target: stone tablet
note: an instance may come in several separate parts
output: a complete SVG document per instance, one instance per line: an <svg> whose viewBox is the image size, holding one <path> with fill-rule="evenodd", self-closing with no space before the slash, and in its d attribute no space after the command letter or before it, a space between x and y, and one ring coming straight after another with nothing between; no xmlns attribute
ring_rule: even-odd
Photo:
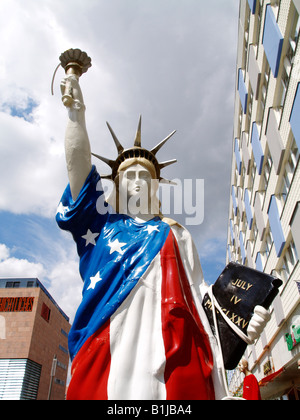
<svg viewBox="0 0 300 420"><path fill-rule="evenodd" d="M212 288L215 298L225 314L244 334L247 334L247 328L253 314L254 307L258 305L268 309L277 294L282 281L272 276L242 265L230 261L221 274ZM230 328L216 308L217 319L222 349L224 361L225 369L231 370L235 368L245 351L247 344ZM213 320L212 305L209 295L205 294L202 305L206 313L214 335L215 331Z"/></svg>

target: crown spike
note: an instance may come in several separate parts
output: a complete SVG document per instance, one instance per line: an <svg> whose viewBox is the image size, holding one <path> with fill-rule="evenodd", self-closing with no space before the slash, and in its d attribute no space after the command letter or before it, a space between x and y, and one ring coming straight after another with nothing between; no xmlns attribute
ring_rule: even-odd
<svg viewBox="0 0 300 420"><path fill-rule="evenodd" d="M114 164L114 161L101 156L94 153L91 153L91 154L104 162L112 168L113 168Z"/></svg>
<svg viewBox="0 0 300 420"><path fill-rule="evenodd" d="M110 132L112 136L118 151L118 154L121 154L123 152L124 148L119 141L113 130L107 121L106 123Z"/></svg>
<svg viewBox="0 0 300 420"><path fill-rule="evenodd" d="M161 169L172 164L176 163L178 161L175 159L173 159L171 160L159 163L159 168Z"/></svg>
<svg viewBox="0 0 300 420"><path fill-rule="evenodd" d="M138 126L135 138L134 145L136 147L141 147L141 120L142 116L140 114Z"/></svg>
<svg viewBox="0 0 300 420"><path fill-rule="evenodd" d="M152 149L151 150L151 151L155 156L156 154L167 141L176 133L176 130L173 131L173 132L168 135L168 136Z"/></svg>
<svg viewBox="0 0 300 420"><path fill-rule="evenodd" d="M169 180L165 178L160 177L159 181L161 184L174 185L176 186L177 184L178 183L172 180Z"/></svg>

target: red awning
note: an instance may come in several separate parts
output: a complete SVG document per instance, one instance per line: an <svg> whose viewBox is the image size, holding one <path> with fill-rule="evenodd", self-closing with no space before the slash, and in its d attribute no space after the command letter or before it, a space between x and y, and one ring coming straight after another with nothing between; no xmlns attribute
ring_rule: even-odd
<svg viewBox="0 0 300 420"><path fill-rule="evenodd" d="M284 371L284 370L283 366L282 368L275 372L265 377L259 381L259 386L262 387L266 385L270 382L271 382L277 377Z"/></svg>

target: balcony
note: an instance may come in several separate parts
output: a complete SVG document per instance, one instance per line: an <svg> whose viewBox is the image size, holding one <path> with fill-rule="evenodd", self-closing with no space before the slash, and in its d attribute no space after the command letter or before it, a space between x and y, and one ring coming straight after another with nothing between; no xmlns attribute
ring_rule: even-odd
<svg viewBox="0 0 300 420"><path fill-rule="evenodd" d="M242 143L241 147L242 149L242 155L246 174L249 174L250 165L250 156L247 144L248 142L248 134L245 132L243 132L242 139Z"/></svg>
<svg viewBox="0 0 300 420"><path fill-rule="evenodd" d="M271 5L269 4L266 9L266 13L264 26L263 41L264 50L274 77L276 78L278 75L279 66L280 62L283 43L283 37L276 21Z"/></svg>
<svg viewBox="0 0 300 420"><path fill-rule="evenodd" d="M247 243L246 249L247 259L247 266L252 267L250 268L255 268L253 263L252 256L252 241L248 240Z"/></svg>
<svg viewBox="0 0 300 420"><path fill-rule="evenodd" d="M255 195L254 205L254 209L256 221L256 225L258 230L260 240L261 240L264 234L266 226L266 223L264 215L262 211L263 194L261 192L257 191Z"/></svg>
<svg viewBox="0 0 300 420"><path fill-rule="evenodd" d="M257 99L258 97L260 80L261 78L261 73L256 58L256 48L254 45L250 45L249 50L249 59L248 70L250 82L252 87L253 93L254 98Z"/></svg>
<svg viewBox="0 0 300 420"><path fill-rule="evenodd" d="M243 216L244 207L242 197L243 191L241 187L238 187L237 190L237 198L238 206L240 217L241 220Z"/></svg>

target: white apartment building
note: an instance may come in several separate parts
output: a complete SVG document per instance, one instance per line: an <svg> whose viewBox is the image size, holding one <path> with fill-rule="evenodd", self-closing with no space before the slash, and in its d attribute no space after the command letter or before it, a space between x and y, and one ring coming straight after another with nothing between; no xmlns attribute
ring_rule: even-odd
<svg viewBox="0 0 300 420"><path fill-rule="evenodd" d="M300 169L299 161L300 141L300 44L299 40L300 20L300 0L240 0L240 8L238 28L238 47L236 69L236 86L233 141L227 252L227 262L235 261L275 276L283 280L279 294L271 306L271 320L261 336L254 345L248 347L245 354L250 368L260 383L262 399L300 399L300 371L297 366L300 355ZM236 370L229 372L230 389L233 394L241 394L244 377Z"/></svg>

